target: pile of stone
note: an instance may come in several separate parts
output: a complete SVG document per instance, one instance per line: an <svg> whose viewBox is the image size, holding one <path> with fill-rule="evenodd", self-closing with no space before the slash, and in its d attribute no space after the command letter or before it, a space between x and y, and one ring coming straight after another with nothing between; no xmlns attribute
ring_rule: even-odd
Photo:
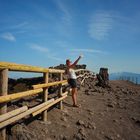
<svg viewBox="0 0 140 140"><path fill-rule="evenodd" d="M108 87L109 87L109 79L108 68L100 68L99 74L96 74L96 75L98 82L96 85L103 87L103 88Z"/></svg>

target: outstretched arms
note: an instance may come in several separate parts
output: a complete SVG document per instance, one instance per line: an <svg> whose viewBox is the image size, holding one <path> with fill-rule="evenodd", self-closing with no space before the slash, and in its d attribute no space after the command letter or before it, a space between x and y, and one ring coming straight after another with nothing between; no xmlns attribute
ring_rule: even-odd
<svg viewBox="0 0 140 140"><path fill-rule="evenodd" d="M81 54L76 61L72 64L69 66L71 68L75 66L83 56Z"/></svg>

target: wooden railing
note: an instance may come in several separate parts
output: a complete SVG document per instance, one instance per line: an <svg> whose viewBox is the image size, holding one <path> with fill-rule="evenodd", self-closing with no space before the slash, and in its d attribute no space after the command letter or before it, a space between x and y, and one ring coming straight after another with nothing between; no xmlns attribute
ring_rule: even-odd
<svg viewBox="0 0 140 140"><path fill-rule="evenodd" d="M43 112L43 121L47 121L47 109L53 105L57 103L59 103L59 106L61 110L62 108L62 100L66 98L68 92L62 93L62 84L67 84L67 80L63 80L63 73L65 72L64 70L52 69L45 68L32 66L25 65L12 63L2 62L0 62L0 136L1 140L5 140L6 138L6 126L27 116L30 115L34 116L38 114ZM10 71L30 72L39 73L43 73L44 81L44 83L42 84L37 85L33 85L33 89L31 90L26 91L17 93L9 94L8 96L8 72ZM21 98L29 96L36 95L37 94L42 94L44 95L43 100L44 102L34 107L29 109L27 106L24 106L15 110L13 110L9 112L7 112L7 103L13 101L11 100L16 100ZM57 99L51 98L53 99L48 100L48 87L53 86L56 85L60 85L59 98ZM49 73L59 73L60 75L60 81L48 83L49 75Z"/></svg>
<svg viewBox="0 0 140 140"><path fill-rule="evenodd" d="M0 62L0 136L1 140L6 140L6 126L19 120L27 116L32 115L30 116L35 116L41 113L43 113L43 121L47 121L47 109L57 103L59 103L59 108L61 109L63 108L62 101L67 97L68 91L67 91L64 93L62 93L62 86L68 84L67 81L68 80L63 80L63 75L65 71L64 70L52 69L45 68L32 66L17 64L14 63ZM43 73L44 80L44 84L32 85L33 89L26 91L17 93L9 94L8 93L8 72L11 71L30 72L39 73ZM29 96L35 95L37 94L43 94L43 100L44 102L34 107L30 108L27 107L29 106L24 106L20 108L7 112L7 103L12 101L15 100ZM57 84L60 88L59 92L59 96L57 99L51 98L53 99L48 100L48 87L53 86ZM56 81L54 82L48 83L49 79L49 73L56 73L60 74L60 81ZM79 73L79 77L84 77L82 81L82 84L85 78L85 74L87 78L91 73L90 72L90 71L83 69L76 70L77 73Z"/></svg>

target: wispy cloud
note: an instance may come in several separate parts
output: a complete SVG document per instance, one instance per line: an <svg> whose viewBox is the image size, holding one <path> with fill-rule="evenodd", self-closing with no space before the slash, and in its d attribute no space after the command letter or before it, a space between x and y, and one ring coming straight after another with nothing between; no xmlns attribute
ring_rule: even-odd
<svg viewBox="0 0 140 140"><path fill-rule="evenodd" d="M17 29L26 27L28 24L28 22L24 21L23 22L15 25L13 25L9 28L13 29Z"/></svg>
<svg viewBox="0 0 140 140"><path fill-rule="evenodd" d="M71 24L72 18L72 17L68 9L64 3L63 1L62 1L59 0L55 1L57 5L62 12L63 13L62 20L63 20L65 24Z"/></svg>
<svg viewBox="0 0 140 140"><path fill-rule="evenodd" d="M72 52L87 53L97 53L106 54L106 52L100 50L88 49L82 49L78 48L80 49L71 49Z"/></svg>
<svg viewBox="0 0 140 140"><path fill-rule="evenodd" d="M1 36L1 38L2 38L9 41L16 41L16 39L14 35L12 33L8 32L7 33L3 33Z"/></svg>
<svg viewBox="0 0 140 140"><path fill-rule="evenodd" d="M47 55L48 58L61 62L62 62L64 61L65 60L58 57L51 55Z"/></svg>
<svg viewBox="0 0 140 140"><path fill-rule="evenodd" d="M53 52L52 54L49 49L43 46L41 46L37 44L32 44L31 43L30 48L36 51L38 51L42 53L46 53L46 56L50 59L55 60L61 62L63 62L63 59L60 58L54 55L53 56Z"/></svg>
<svg viewBox="0 0 140 140"><path fill-rule="evenodd" d="M48 54L48 48L43 47L37 44L31 44L30 47L31 49L45 53L47 52Z"/></svg>
<svg viewBox="0 0 140 140"><path fill-rule="evenodd" d="M71 44L68 42L63 40L59 40L55 42L54 41L55 45L57 45L59 47L63 48L67 48L66 49L71 47Z"/></svg>
<svg viewBox="0 0 140 140"><path fill-rule="evenodd" d="M31 25L27 22L25 21L18 23L15 22L14 24L10 24L6 26L4 26L4 27L0 29L1 32L7 32L7 30L10 32L18 33L16 32L21 33L25 33L27 28L28 29L29 29ZM9 22L8 20L7 22Z"/></svg>
<svg viewBox="0 0 140 140"><path fill-rule="evenodd" d="M88 27L88 29L89 27L88 32L91 38L92 37L93 39L100 40L105 39L109 34L109 33L112 28L113 22L113 18L111 14L111 13L104 11L99 11L97 12L91 17L90 18Z"/></svg>

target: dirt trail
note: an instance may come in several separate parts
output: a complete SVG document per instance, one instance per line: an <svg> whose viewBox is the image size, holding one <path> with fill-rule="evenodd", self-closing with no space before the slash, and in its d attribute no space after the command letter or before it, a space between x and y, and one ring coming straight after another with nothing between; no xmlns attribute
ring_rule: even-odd
<svg viewBox="0 0 140 140"><path fill-rule="evenodd" d="M87 80L86 84L80 88L78 95L78 103L80 104L81 108L75 108L71 106L72 104L71 95L67 96L69 97L64 100L64 109L60 110L55 107L48 112L48 122L41 121L39 116L38 116L32 120L31 119L17 124L11 127L11 130L9 134L9 140L40 140L140 140L140 86L128 82L122 81L110 81L111 88L107 89L99 87L94 86L91 80Z"/></svg>

